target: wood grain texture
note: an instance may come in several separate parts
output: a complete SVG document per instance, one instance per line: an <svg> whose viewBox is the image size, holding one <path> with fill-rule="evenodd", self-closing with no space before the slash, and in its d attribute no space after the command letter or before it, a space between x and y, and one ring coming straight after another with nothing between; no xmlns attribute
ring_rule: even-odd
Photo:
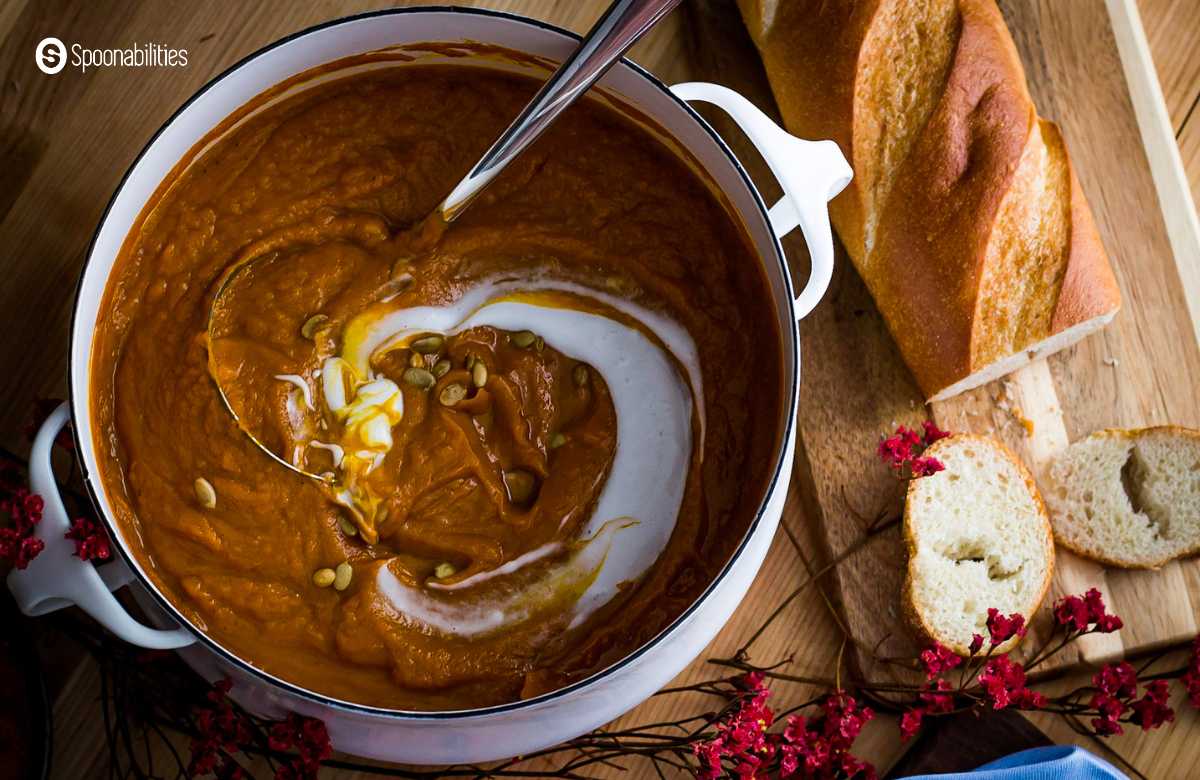
<svg viewBox="0 0 1200 780"><path fill-rule="evenodd" d="M1177 139L1182 159L1190 186L1194 202L1200 202L1200 119L1194 111L1191 119L1179 133Z"/></svg>
<svg viewBox="0 0 1200 780"><path fill-rule="evenodd" d="M395 3L373 0L313 3L145 2L82 3L69 0L11 0L0 8L0 238L8 253L0 292L1 354L8 369L0 379L0 443L21 449L19 427L34 396L63 395L71 290L92 230L120 176L155 128L204 81L255 48L316 22ZM1129 303L1113 328L1056 360L933 409L942 424L962 430L993 430L1033 461L1100 425L1157 421L1200 422L1194 392L1200 372L1178 276L1172 277L1161 219L1101 0L1007 0L1005 10L1024 32L1020 40L1040 110L1061 123ZM799 545L780 534L749 596L705 655L728 654L817 563L856 539L855 515L872 515L890 499L888 478L870 454L878 435L901 422L916 423L926 412L862 284L841 256L829 298L803 324L802 442L784 523ZM893 616L895 591L887 583L903 566L887 537L860 552L820 589L808 589L751 650L755 661L769 663L789 658L794 674L832 675L847 652L823 595L843 594L843 607L884 623ZM769 112L774 110L761 70L730 2L690 0L686 13L677 13L636 48L633 57L668 81L705 77L737 88ZM1078 581L1060 583L1066 591L1103 581L1123 615L1131 619L1130 644L1152 643L1184 631L1200 600L1200 566L1192 562L1157 574L1104 576L1082 563L1065 567ZM33 69L32 48L50 34L96 46L153 40L190 50L187 69L126 72L111 69L50 79ZM103 776L95 669L85 664L62 683L56 706L56 778ZM1177 722L1150 736L1121 738L1114 743L1151 777L1177 777L1179 768L1200 764L1196 713L1182 708ZM583 32L600 13L605 0L494 0L478 4L518 12ZM871 725L860 740L861 752L884 768L902 751L893 719L884 716ZM671 718L696 703L659 695L619 721L625 725ZM1181 26L1195 0L1142 0L1147 14L1157 8ZM766 193L778 192L754 154L732 136ZM1056 741L1078 741L1060 721L1040 717L1036 724ZM785 244L798 279L806 275L802 242L793 237ZM713 669L698 660L676 682L683 683L713 675ZM823 534L816 520L821 513L846 519L838 533ZM1184 134L1185 157L1200 167L1200 136ZM1017 404L1036 426L1029 441L1010 410ZM1184 92L1191 50L1173 57ZM794 701L804 690L779 686L776 701ZM1165 32L1155 34L1156 50L1173 51ZM636 766L622 777L654 776L648 767ZM1096 659L1123 648L1094 647ZM362 775L329 771L322 777L348 778Z"/></svg>
<svg viewBox="0 0 1200 780"><path fill-rule="evenodd" d="M1173 128L1178 134L1194 110L1200 98L1200 26L1200 3L1183 0L1138 0L1137 4L1143 23Z"/></svg>

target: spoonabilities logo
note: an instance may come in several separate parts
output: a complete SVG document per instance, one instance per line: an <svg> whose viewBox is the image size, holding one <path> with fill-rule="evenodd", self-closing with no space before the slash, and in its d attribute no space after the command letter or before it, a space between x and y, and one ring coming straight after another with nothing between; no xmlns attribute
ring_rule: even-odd
<svg viewBox="0 0 1200 780"><path fill-rule="evenodd" d="M153 67L186 67L188 63L188 53L186 49L176 49L157 43L135 43L126 47L102 49L88 48L77 42L68 47L57 37L47 37L40 41L35 50L35 61L39 69L47 75L57 74L69 65L85 74L89 69L109 67L136 68Z"/></svg>
<svg viewBox="0 0 1200 780"><path fill-rule="evenodd" d="M47 37L39 42L35 51L35 61L39 69L44 73L48 75L56 74L63 70L67 62L67 50L65 45L60 39L53 37Z"/></svg>

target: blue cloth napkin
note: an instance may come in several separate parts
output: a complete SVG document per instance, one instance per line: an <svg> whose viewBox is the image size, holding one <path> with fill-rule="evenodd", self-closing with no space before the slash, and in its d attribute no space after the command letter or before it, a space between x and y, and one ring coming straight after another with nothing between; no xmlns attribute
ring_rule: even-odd
<svg viewBox="0 0 1200 780"><path fill-rule="evenodd" d="M935 780L949 778L968 778L972 780L1127 780L1127 776L1110 764L1085 750L1075 746L1057 745L1030 749L1018 752L988 763L971 772L930 775L909 776L908 780Z"/></svg>

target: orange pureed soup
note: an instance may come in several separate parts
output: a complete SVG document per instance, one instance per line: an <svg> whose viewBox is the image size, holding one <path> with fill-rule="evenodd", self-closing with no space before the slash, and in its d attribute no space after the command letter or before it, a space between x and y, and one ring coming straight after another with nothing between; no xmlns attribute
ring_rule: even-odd
<svg viewBox="0 0 1200 780"><path fill-rule="evenodd" d="M662 630L701 593L738 544L759 506L777 453L782 396L780 341L763 271L739 224L699 176L648 131L609 105L590 98L573 107L430 246L414 249L409 229L429 214L533 94L535 81L496 70L448 65L409 65L365 72L325 83L263 108L224 134L156 195L128 236L110 279L95 340L93 413L103 481L126 539L155 584L190 621L239 657L294 684L347 701L404 709L433 710L486 706L553 690L619 660ZM246 274L212 309L215 292L234 267ZM326 481L291 471L254 443L247 432L294 465ZM239 418L224 406L216 379Z"/></svg>

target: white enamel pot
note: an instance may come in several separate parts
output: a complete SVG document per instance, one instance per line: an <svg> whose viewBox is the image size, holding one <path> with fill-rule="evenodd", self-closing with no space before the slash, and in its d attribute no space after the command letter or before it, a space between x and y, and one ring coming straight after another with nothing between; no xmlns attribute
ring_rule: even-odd
<svg viewBox="0 0 1200 780"><path fill-rule="evenodd" d="M831 279L833 250L826 203L850 181L851 171L834 143L805 141L791 137L739 95L715 84L689 83L669 88L627 59L612 67L599 86L657 123L705 169L748 231L769 279L771 301L782 337L782 362L789 402L777 424L782 433L769 489L736 552L695 603L650 642L616 664L570 686L529 700L474 710L427 713L364 706L313 693L249 665L191 625L151 583L114 522L105 486L100 482L89 407L92 342L103 292L125 236L159 183L185 154L224 118L265 90L313 67L359 53L420 42L482 42L560 62L577 45L577 36L535 21L494 12L444 8L393 9L331 22L293 35L251 55L206 85L158 131L122 180L93 239L77 291L70 341L70 401L49 417L35 440L30 462L31 489L45 497L45 514L38 530L47 547L25 570L11 573L7 582L23 612L35 616L76 604L120 638L145 648L173 648L210 680L227 674L234 682L232 696L251 711L274 717L290 710L324 720L336 749L366 757L413 764L480 762L525 754L580 735L626 712L666 684L703 650L741 601L764 558L781 516L793 461L799 358L797 321L819 301ZM49 462L54 435L72 422L86 484L118 551L117 559L98 568L73 556L73 543L63 538L69 524ZM769 210L733 153L686 101L709 101L731 114L768 162L786 195ZM793 290L778 237L800 226L813 259L810 277L798 298ZM145 626L130 615L111 592L127 584L158 625Z"/></svg>

